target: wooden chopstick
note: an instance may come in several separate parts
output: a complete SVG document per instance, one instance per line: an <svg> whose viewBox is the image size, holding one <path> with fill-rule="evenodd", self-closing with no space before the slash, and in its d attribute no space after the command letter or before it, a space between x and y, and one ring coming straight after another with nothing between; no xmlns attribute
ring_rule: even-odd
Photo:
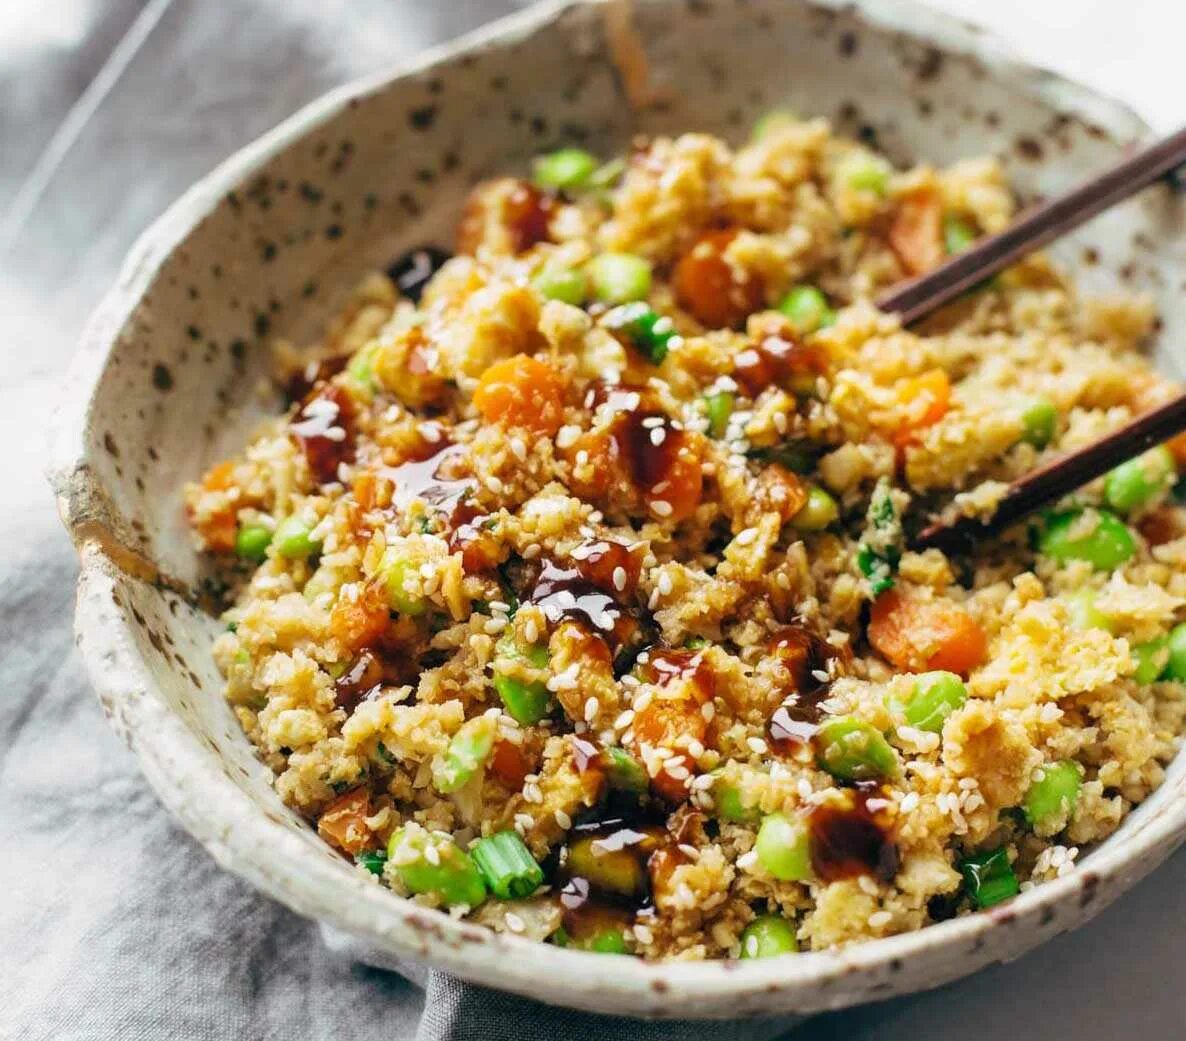
<svg viewBox="0 0 1186 1041"><path fill-rule="evenodd" d="M1112 469L1118 463L1133 457L1186 429L1186 391L1165 403L1146 412L1094 442L1051 461L1013 482L1000 502L994 515L986 522L974 517L962 517L950 523L936 522L922 530L910 543L912 549L938 548L948 552L965 550L975 538L988 537L1002 530L1044 505L1051 503Z"/></svg>
<svg viewBox="0 0 1186 1041"><path fill-rule="evenodd" d="M1145 187L1186 162L1186 127L1128 158L1102 174L1057 197L1033 207L1002 232L983 239L931 271L893 287L876 302L880 310L900 315L903 325L909 325L999 271Z"/></svg>

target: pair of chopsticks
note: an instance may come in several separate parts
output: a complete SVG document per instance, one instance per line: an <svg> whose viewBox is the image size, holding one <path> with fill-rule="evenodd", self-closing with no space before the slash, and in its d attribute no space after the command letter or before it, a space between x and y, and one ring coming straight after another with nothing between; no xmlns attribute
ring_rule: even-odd
<svg viewBox="0 0 1186 1041"><path fill-rule="evenodd" d="M1006 267L1177 169L1186 162L1186 127L1071 190L1030 209L1003 232L982 239L934 270L895 286L876 302L881 311L898 314L905 325L915 322ZM1112 469L1118 464L1186 429L1186 396L1186 392L1141 415L1097 441L1055 459L1011 484L988 522L970 516L930 524L911 540L911 549L934 547L949 550L965 548L973 538L991 535Z"/></svg>

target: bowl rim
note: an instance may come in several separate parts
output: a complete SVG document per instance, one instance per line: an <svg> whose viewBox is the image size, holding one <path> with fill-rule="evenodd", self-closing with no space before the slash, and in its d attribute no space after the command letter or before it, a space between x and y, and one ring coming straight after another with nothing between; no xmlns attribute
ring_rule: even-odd
<svg viewBox="0 0 1186 1041"><path fill-rule="evenodd" d="M117 604L116 587L128 569L121 550L97 530L93 519L107 497L88 463L86 432L94 397L108 356L160 267L231 189L298 140L332 120L349 104L464 53L506 45L542 30L575 9L603 7L616 0L548 0L322 95L218 165L186 192L136 240L115 281L87 322L52 426L49 477L80 558L76 637L94 689L164 805L223 866L297 912L338 927L375 947L435 965L471 980L562 1005L637 1015L736 1016L738 999L749 995L761 1012L815 1010L939 985L995 958L988 937L1028 923L1036 932L1054 921L1057 906L1087 891L1100 894L1090 913L1155 866L1186 833L1186 798L1178 797L1162 814L1142 819L1118 844L1106 841L1091 853L1089 865L1021 894L1006 906L834 951L807 952L790 959L653 963L566 950L486 930L395 896L324 858L309 856L307 837L268 820L185 723L153 693L153 681L136 648L133 630ZM809 6L853 13L866 22L978 60L1052 108L1090 118L1114 136L1129 140L1144 136L1149 128L1128 106L1011 54L988 32L941 12L893 0L801 0ZM920 984L907 972L854 994L830 983L892 972L929 951L932 975ZM1018 954L1035 940L1001 944Z"/></svg>

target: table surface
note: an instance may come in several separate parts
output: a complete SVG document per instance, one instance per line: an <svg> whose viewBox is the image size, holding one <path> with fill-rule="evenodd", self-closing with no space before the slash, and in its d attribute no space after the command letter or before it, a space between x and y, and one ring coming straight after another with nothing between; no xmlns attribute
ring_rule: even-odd
<svg viewBox="0 0 1186 1041"><path fill-rule="evenodd" d="M75 563L41 476L43 431L80 327L136 234L189 184L224 156L332 85L399 59L520 5L510 0L81 0L5 0L0 9L0 330L3 336L0 424L6 494L0 517L0 612L6 685L0 709L0 936L23 938L0 946L0 1036L43 1037L284 1037L290 1041L324 1036L412 1037L418 996L407 983L390 975L337 961L322 949L315 928L225 874L160 810L128 753L109 731L87 686L69 633ZM1154 1041L1183 1036L1186 989L1168 985L1168 972L1186 960L1186 858L1183 852L1087 927L1014 962L933 992L817 1018L794 1037L880 1041L924 1037L1111 1040L1129 1032ZM1186 9L1170 0L948 0L934 4L993 28L1025 56L1089 81L1129 101L1159 128L1170 129L1186 112L1180 91L1166 89L1179 65ZM277 980L300 980L303 1001L270 1001ZM100 993L120 1011L98 1023L94 1011ZM48 1027L43 1012L51 1006L70 1029Z"/></svg>

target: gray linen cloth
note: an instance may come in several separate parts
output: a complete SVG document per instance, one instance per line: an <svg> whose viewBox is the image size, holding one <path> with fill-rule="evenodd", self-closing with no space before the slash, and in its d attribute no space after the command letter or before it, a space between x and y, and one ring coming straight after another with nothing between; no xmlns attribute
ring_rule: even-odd
<svg viewBox="0 0 1186 1041"><path fill-rule="evenodd" d="M440 973L384 971L384 959L293 914L222 871L161 809L130 755L107 728L72 647L74 560L41 475L43 430L81 325L136 234L193 181L226 155L332 85L398 60L522 3L514 0L104 0L5 0L0 6L0 441L0 955L0 1041L310 1041L326 1037L434 1041L710 1037L733 1041L776 1037L784 1022L645 1023L568 1012L464 984ZM1094 925L1011 964L931 994L814 1018L793 1032L796 1040L905 1041L928 1037L1107 1040L1129 1035L1160 1041L1183 1036L1186 989L1167 984L1186 949L1186 858L1181 855ZM1125 19L1099 21L1110 42L1176 47L1183 19L1145 37L1157 0L1129 0ZM981 12L1024 36L1035 24L1028 0L1003 0ZM1078 0L1047 0L1071 24L1090 26ZM1166 105L1154 65L1148 95Z"/></svg>

